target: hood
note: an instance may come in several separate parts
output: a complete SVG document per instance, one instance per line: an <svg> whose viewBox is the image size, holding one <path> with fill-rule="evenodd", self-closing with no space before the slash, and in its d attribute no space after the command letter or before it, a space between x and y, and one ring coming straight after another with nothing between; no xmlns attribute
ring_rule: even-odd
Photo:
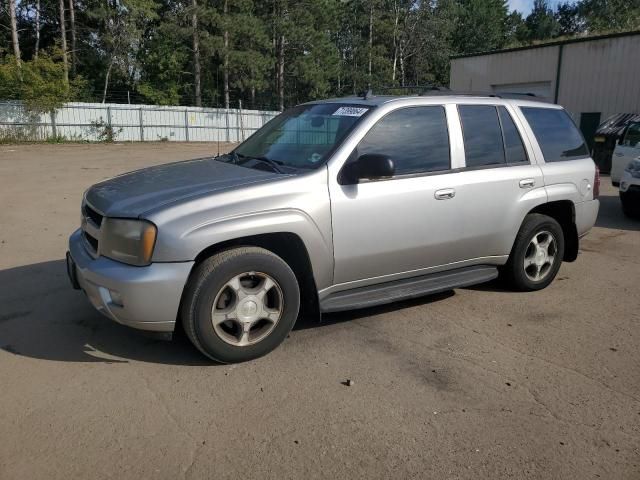
<svg viewBox="0 0 640 480"><path fill-rule="evenodd" d="M106 216L115 217L135 217L164 206L197 196L219 192L258 182L263 182L283 178L280 174L243 167L218 161L213 158L204 158L155 166L120 175L92 186L86 193L86 199L89 204Z"/></svg>

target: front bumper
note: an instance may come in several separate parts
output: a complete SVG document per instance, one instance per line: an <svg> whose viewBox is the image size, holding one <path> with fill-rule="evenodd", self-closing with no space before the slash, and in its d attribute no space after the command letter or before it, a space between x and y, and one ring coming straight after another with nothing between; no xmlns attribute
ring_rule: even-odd
<svg viewBox="0 0 640 480"><path fill-rule="evenodd" d="M621 179L620 184L620 194L627 194L631 195L636 196L640 194L640 178L633 177L630 173L625 171Z"/></svg>
<svg viewBox="0 0 640 480"><path fill-rule="evenodd" d="M81 230L76 230L69 239L69 251L68 270L71 280L85 292L92 305L100 312L118 323L138 329L162 332L170 332L174 330L182 293L194 262L162 263L154 263L145 267L130 266L104 257L93 258L85 249Z"/></svg>

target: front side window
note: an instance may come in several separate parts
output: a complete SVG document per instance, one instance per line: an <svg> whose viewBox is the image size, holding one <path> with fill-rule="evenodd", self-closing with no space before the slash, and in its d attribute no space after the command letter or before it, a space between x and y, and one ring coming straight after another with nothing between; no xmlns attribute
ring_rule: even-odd
<svg viewBox="0 0 640 480"><path fill-rule="evenodd" d="M494 165L504 165L506 161L501 128L496 107L489 105L459 105L459 112L462 125L466 160L466 167L478 167Z"/></svg>
<svg viewBox="0 0 640 480"><path fill-rule="evenodd" d="M289 109L269 122L250 137L225 158L245 166L263 168L265 161L288 169L314 169L325 163L333 152L361 119L371 110L370 106L353 104L328 103L320 104L303 105Z"/></svg>
<svg viewBox="0 0 640 480"><path fill-rule="evenodd" d="M545 162L554 162L578 159L588 157L589 153L583 137L569 116L564 110L539 107L520 107L530 126L542 150Z"/></svg>
<svg viewBox="0 0 640 480"><path fill-rule="evenodd" d="M640 123L632 123L628 128L622 143L624 146L640 148Z"/></svg>
<svg viewBox="0 0 640 480"><path fill-rule="evenodd" d="M357 146L356 153L358 157L364 154L384 154L394 161L396 175L410 174L448 170L450 165L449 137L445 109L441 106L425 106L423 107L409 107L393 111L377 122L369 131Z"/></svg>

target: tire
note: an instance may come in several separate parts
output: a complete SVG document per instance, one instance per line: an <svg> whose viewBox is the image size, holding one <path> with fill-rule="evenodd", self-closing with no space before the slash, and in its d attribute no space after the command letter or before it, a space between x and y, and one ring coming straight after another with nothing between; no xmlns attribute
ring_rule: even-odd
<svg viewBox="0 0 640 480"><path fill-rule="evenodd" d="M630 199L625 195L621 193L620 198L622 206L623 213L628 217L632 219L636 219L640 218L640 207L633 204L631 199Z"/></svg>
<svg viewBox="0 0 640 480"><path fill-rule="evenodd" d="M181 309L182 325L189 339L203 354L219 363L234 363L247 361L266 355L283 342L296 322L300 304L300 293L295 274L286 262L270 251L256 247L240 247L224 251L205 260L194 269L186 288Z"/></svg>
<svg viewBox="0 0 640 480"><path fill-rule="evenodd" d="M537 291L545 288L553 281L559 270L564 256L565 242L562 228L556 220L548 216L540 214L529 214L525 218L515 240L509 259L502 272L503 276L509 286L518 291ZM545 245L550 238L550 243L546 248L546 256L539 253L540 249L545 250ZM538 242L539 246L534 245L534 239ZM526 261L529 266L524 266Z"/></svg>

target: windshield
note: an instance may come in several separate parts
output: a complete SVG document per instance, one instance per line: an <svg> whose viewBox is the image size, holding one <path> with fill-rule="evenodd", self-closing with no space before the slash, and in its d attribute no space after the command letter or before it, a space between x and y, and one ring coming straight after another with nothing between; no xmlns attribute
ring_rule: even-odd
<svg viewBox="0 0 640 480"><path fill-rule="evenodd" d="M361 118L370 110L370 106L331 103L327 104L302 105L287 110L269 122L234 150L231 154L239 164L252 167L262 168L266 162L274 166L271 170L278 171L278 165L281 171L288 169L315 169L324 163Z"/></svg>

